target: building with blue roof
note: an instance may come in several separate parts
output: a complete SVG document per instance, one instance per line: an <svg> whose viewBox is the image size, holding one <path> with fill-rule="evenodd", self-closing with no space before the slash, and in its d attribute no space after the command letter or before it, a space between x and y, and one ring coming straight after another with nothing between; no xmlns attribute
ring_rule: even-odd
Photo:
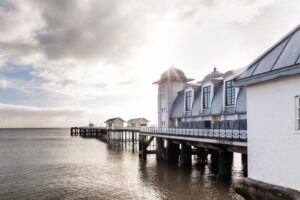
<svg viewBox="0 0 300 200"><path fill-rule="evenodd" d="M246 89L235 87L234 80L242 71L241 69L237 70L232 70L225 73L221 73L215 67L210 74L206 75L203 79L195 84L193 83L189 83L192 79L186 78L182 70L172 67L163 73L159 81L154 83L159 85L158 106L158 112L159 126L167 127L188 128L206 128L229 129L239 129L244 130L247 128L246 111Z"/></svg>

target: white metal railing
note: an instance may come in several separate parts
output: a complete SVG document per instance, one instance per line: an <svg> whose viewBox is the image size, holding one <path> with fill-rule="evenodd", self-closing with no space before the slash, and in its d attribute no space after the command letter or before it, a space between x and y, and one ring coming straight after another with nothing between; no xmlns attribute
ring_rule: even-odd
<svg viewBox="0 0 300 200"><path fill-rule="evenodd" d="M141 127L139 132L154 134L175 135L179 136L192 137L207 138L226 139L243 140L247 140L247 130L229 129L184 129L178 128L158 127Z"/></svg>
<svg viewBox="0 0 300 200"><path fill-rule="evenodd" d="M126 127L122 128L110 128L107 130L114 130L133 131L137 131L143 133L151 134L168 135L190 137L206 138L223 139L235 140L246 141L247 139L247 130L231 129L186 129L178 128L158 127Z"/></svg>

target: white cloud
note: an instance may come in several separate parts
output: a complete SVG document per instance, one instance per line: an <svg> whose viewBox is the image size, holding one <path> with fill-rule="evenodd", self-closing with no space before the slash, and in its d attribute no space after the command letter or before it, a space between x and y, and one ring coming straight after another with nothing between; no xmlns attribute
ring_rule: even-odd
<svg viewBox="0 0 300 200"><path fill-rule="evenodd" d="M1 80L0 81L0 88L6 88L14 86L13 85L13 83L7 80L3 79Z"/></svg>

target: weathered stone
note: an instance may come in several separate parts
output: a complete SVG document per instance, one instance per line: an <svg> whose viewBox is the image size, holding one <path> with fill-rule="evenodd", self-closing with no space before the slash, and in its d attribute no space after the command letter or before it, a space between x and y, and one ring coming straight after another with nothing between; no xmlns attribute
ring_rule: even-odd
<svg viewBox="0 0 300 200"><path fill-rule="evenodd" d="M258 181L248 178L245 178L241 179L237 179L233 181L233 185L232 186L235 191L247 200L300 200L300 192L295 190L283 187L270 184Z"/></svg>

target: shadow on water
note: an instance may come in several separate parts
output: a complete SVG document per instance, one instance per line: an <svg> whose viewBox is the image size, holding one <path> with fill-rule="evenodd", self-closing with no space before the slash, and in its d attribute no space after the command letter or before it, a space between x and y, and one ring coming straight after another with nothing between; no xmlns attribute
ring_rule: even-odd
<svg viewBox="0 0 300 200"><path fill-rule="evenodd" d="M155 156L150 156L146 159L139 159L139 167L140 179L145 183L149 184L158 189L160 194L162 194L162 198L171 199L218 199L222 200L237 199L243 199L232 191L231 187L232 177L226 178L218 178L217 164L210 161L210 160L206 163L193 162L192 166L188 167L182 167L175 163L171 163L162 160L158 161L155 158Z"/></svg>

